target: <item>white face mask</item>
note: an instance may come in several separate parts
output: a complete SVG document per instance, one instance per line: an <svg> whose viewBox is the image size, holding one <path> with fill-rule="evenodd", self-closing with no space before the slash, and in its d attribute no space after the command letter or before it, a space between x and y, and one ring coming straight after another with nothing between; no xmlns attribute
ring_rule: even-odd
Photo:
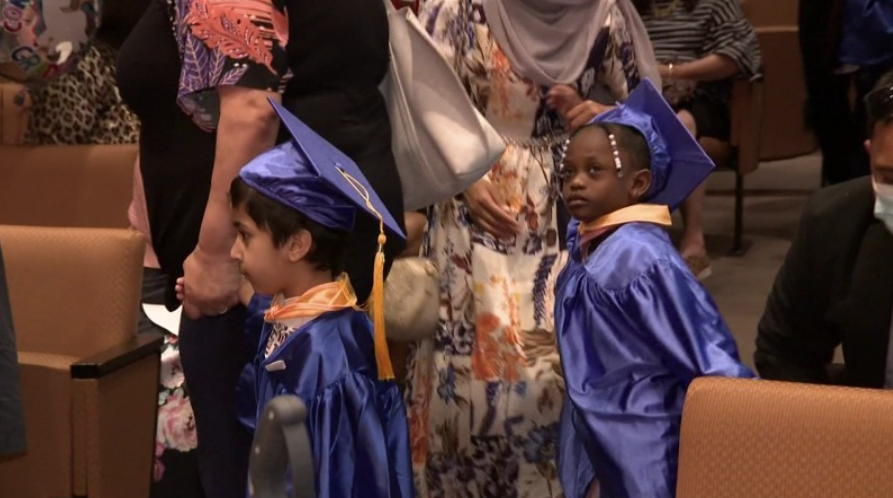
<svg viewBox="0 0 893 498"><path fill-rule="evenodd" d="M893 233L893 185L889 184L879 184L872 177L872 182L876 197L874 212L875 217L883 222L890 233Z"/></svg>

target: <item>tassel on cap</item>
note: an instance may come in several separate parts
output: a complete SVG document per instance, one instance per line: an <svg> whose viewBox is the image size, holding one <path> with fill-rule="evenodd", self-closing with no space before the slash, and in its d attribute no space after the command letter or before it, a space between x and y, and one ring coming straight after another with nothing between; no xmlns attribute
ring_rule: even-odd
<svg viewBox="0 0 893 498"><path fill-rule="evenodd" d="M384 279L383 275L385 262L384 247L386 238L383 227L378 239L378 249L375 257L372 293L367 304L367 311L371 313L374 327L374 342L377 366L380 380L393 380L395 376L390 358L385 329L384 308Z"/></svg>
<svg viewBox="0 0 893 498"><path fill-rule="evenodd" d="M352 176L340 168L339 170L342 175L366 202L366 208L379 219L380 229L373 271L373 285L371 295L365 306L367 313L371 314L374 330L374 344L379 380L393 380L395 376L390 358L385 329L384 310L384 266L385 262L384 247L387 240L385 233L383 217L371 202L368 190Z"/></svg>

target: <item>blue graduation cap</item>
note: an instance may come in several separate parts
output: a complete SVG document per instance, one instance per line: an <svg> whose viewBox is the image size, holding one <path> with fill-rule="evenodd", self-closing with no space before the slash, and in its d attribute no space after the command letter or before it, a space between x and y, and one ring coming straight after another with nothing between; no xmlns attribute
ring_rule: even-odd
<svg viewBox="0 0 893 498"><path fill-rule="evenodd" d="M716 167L691 134L679 120L675 112L665 100L649 79L643 79L623 104L597 116L592 122L612 123L629 126L637 130L645 137L650 149L651 157L652 184L643 201L652 204L667 205L672 210L676 209L709 174Z"/></svg>
<svg viewBox="0 0 893 498"><path fill-rule="evenodd" d="M292 139L260 155L242 168L239 174L244 182L265 196L293 209L329 228L351 231L354 226L356 211L365 212L379 221L380 231L374 269L373 288L369 303L375 329L375 349L380 377L387 380L394 377L387 349L383 313L383 281L385 228L404 240L405 235L394 217L387 209L358 167L350 158L320 136L286 109L274 101L269 100Z"/></svg>
<svg viewBox="0 0 893 498"><path fill-rule="evenodd" d="M262 154L247 164L240 172L240 176L246 183L266 196L300 212L309 218L329 228L351 231L354 225L355 213L359 210L376 218L394 234L405 240L405 234L353 160L324 139L277 102L270 100L272 106L293 139Z"/></svg>

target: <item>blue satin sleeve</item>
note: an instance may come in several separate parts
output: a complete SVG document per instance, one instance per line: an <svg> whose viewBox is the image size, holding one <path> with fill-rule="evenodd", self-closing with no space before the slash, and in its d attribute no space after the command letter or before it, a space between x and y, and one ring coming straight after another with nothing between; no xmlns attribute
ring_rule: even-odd
<svg viewBox="0 0 893 498"><path fill-rule="evenodd" d="M406 415L398 388L393 383L377 383L360 374L352 374L322 391L308 406L308 428L311 438L317 478L317 497L324 498L410 498L414 496Z"/></svg>
<svg viewBox="0 0 893 498"><path fill-rule="evenodd" d="M255 294L248 305L248 316L245 322L244 344L252 359L244 368L236 385L237 415L241 424L253 433L256 429L257 403L256 381L257 377L257 355L262 350L260 345L262 338L266 336L268 327L264 320L264 313L270 306L273 299L269 296Z"/></svg>
<svg viewBox="0 0 893 498"><path fill-rule="evenodd" d="M697 376L754 377L752 371L740 362L736 344L712 299L701 285L689 274L669 261L659 261L613 300L622 321L630 325L631 330L638 332L642 340L652 343L663 357L671 371L687 386Z"/></svg>

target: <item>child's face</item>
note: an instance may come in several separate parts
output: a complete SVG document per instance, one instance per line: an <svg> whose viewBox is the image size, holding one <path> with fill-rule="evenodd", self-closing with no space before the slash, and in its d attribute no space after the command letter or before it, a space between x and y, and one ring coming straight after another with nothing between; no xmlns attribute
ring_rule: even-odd
<svg viewBox="0 0 893 498"><path fill-rule="evenodd" d="M650 186L650 173L647 169L635 170L630 156L621 149L620 154L623 176L618 176L611 146L606 131L598 127L590 126L577 133L568 145L562 169L559 174L563 199L569 211L577 220L586 223L617 210L637 203L647 191Z"/></svg>
<svg viewBox="0 0 893 498"><path fill-rule="evenodd" d="M286 243L281 247L276 247L269 231L261 229L241 207L232 209L233 222L237 232L237 236L230 253L231 257L239 261L240 265L240 271L251 284L255 291L260 294L273 295L284 292L288 284L289 266L289 251Z"/></svg>

